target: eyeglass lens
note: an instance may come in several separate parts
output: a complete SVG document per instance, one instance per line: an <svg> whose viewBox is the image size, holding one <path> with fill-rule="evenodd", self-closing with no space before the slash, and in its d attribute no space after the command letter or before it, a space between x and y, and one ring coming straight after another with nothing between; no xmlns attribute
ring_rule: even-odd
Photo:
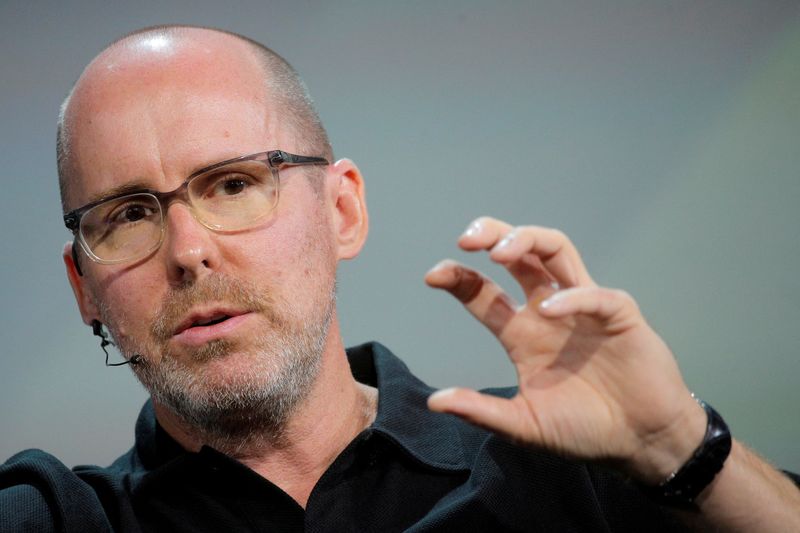
<svg viewBox="0 0 800 533"><path fill-rule="evenodd" d="M204 225L215 230L239 230L251 227L272 211L277 202L278 192L277 171L273 171L264 161L246 160L219 167L193 178L188 184L188 202L196 218ZM85 213L81 219L80 234L83 243L99 261L112 263L125 261L145 256L159 246L163 236L164 219L161 203L155 195L143 192L133 194L103 202Z"/></svg>

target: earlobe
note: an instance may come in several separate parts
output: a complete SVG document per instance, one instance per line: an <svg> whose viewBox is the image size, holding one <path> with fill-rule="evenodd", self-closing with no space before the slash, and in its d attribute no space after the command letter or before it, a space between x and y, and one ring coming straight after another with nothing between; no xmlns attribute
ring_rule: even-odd
<svg viewBox="0 0 800 533"><path fill-rule="evenodd" d="M91 325L92 321L99 318L99 313L96 307L86 291L83 277L79 272L74 259L76 257L73 252L73 242L67 242L64 246L62 253L62 258L64 262L68 280L71 286L83 320L85 324Z"/></svg>
<svg viewBox="0 0 800 533"><path fill-rule="evenodd" d="M350 159L342 159L331 165L336 179L333 198L334 206L334 229L338 247L338 259L350 259L358 255L366 240L368 232L368 218L363 177L355 164Z"/></svg>

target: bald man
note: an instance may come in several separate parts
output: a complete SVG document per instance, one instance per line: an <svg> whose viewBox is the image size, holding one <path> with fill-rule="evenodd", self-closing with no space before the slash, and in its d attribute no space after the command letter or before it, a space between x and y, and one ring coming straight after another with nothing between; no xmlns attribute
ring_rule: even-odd
<svg viewBox="0 0 800 533"><path fill-rule="evenodd" d="M770 467L733 439L720 415L690 394L665 343L646 325L633 300L626 293L596 286L570 241L558 231L532 226L514 227L488 216L474 221L457 241L462 250L482 252L508 269L527 298L520 306L489 279L466 266L444 260L426 275L427 284L449 291L498 338L519 373L518 388L477 392L459 388L435 392L415 378L387 348L375 343L344 350L334 301L337 263L358 255L369 228L362 176L353 161L334 159L328 139L301 81L284 59L249 39L216 30L184 27L142 29L111 44L87 66L62 107L58 130L58 164L65 223L75 236L62 253L81 316L108 349L107 331L151 397L137 420L135 446L109 467L67 467L43 451L23 451L0 467L0 529L41 531L414 530L677 530L687 523L735 529L800 530L800 493L789 478Z"/></svg>

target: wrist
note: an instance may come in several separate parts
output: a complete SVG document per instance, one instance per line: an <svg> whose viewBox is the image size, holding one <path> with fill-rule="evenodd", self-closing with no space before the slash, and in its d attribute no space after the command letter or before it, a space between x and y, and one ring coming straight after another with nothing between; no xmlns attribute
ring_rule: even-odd
<svg viewBox="0 0 800 533"><path fill-rule="evenodd" d="M680 467L672 471L657 485L646 486L645 490L648 495L661 503L677 506L693 506L696 499L704 489L710 485L722 468L731 451L732 441L729 428L719 414L711 406L697 399L698 404L703 409L707 420L704 435L700 444Z"/></svg>
<svg viewBox="0 0 800 533"><path fill-rule="evenodd" d="M705 410L692 395L687 394L685 398L685 404L678 417L667 427L652 435L646 437L638 452L630 462L629 470L632 476L645 485L657 485L666 479L688 461L703 441L707 426L708 418Z"/></svg>

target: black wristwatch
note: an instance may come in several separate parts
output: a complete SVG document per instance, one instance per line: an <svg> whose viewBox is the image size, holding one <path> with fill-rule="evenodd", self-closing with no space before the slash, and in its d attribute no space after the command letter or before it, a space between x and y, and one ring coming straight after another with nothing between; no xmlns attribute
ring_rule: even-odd
<svg viewBox="0 0 800 533"><path fill-rule="evenodd" d="M717 411L703 401L695 398L698 403L706 411L708 420L705 435L700 445L695 451L690 459L679 469L671 474L665 481L654 487L646 487L645 489L649 496L662 504L679 507L694 507L694 501L701 492L712 482L716 475L722 468L731 450L731 435L727 425Z"/></svg>

